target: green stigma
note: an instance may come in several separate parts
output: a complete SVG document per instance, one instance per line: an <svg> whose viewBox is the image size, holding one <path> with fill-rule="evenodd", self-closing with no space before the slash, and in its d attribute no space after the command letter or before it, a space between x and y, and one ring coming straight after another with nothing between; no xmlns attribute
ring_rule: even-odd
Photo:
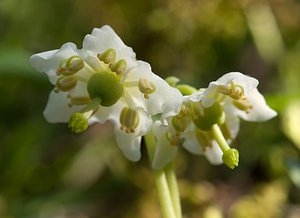
<svg viewBox="0 0 300 218"><path fill-rule="evenodd" d="M88 128L88 118L81 113L73 113L69 119L68 126L70 129L71 127L71 131L76 133L80 133L84 131Z"/></svg>
<svg viewBox="0 0 300 218"><path fill-rule="evenodd" d="M239 160L239 154L238 150L234 149L230 149L226 151L223 154L222 158L223 162L230 168L233 169L238 166Z"/></svg>

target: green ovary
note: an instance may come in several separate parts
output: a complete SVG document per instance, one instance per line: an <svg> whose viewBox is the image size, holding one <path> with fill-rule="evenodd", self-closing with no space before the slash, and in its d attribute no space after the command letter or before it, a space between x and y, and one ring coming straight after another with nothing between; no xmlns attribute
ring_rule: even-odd
<svg viewBox="0 0 300 218"><path fill-rule="evenodd" d="M124 90L123 86L124 85L120 83L120 79L116 74L104 71L103 72L97 73L92 76L91 77L88 82L87 88L89 95L91 99L97 97L101 99L101 101L100 105L103 106L111 106L117 102L120 98L122 95Z"/></svg>
<svg viewBox="0 0 300 218"><path fill-rule="evenodd" d="M196 126L201 130L206 131L211 129L214 124L222 124L224 121L224 112L222 106L217 102L215 102L212 106L207 108L203 107L202 106L202 110L198 113L196 105L195 105L194 110L194 117L193 121ZM202 104L199 102L195 103L194 104Z"/></svg>

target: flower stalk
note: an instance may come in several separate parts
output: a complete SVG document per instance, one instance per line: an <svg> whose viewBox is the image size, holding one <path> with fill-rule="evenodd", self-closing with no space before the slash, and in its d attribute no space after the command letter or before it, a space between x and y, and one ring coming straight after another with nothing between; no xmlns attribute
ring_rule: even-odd
<svg viewBox="0 0 300 218"><path fill-rule="evenodd" d="M176 177L173 164L172 162L163 169L153 169L154 180L155 182L161 207L161 210L164 218L180 218L182 217L179 194ZM156 140L152 131L151 131L144 137L148 153L150 163L152 163L154 157L154 153L156 148Z"/></svg>

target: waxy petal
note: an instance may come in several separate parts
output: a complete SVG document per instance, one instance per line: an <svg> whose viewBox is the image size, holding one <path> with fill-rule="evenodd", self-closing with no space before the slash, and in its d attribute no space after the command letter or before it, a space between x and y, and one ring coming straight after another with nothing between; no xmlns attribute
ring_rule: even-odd
<svg viewBox="0 0 300 218"><path fill-rule="evenodd" d="M267 104L263 96L257 89L254 89L247 97L247 102L248 100L249 104L253 106L253 108L249 110L249 114L244 111L238 109L231 104L225 104L224 106L225 110L235 111L234 112L235 114L243 119L247 121L260 121L260 122L269 120L277 115L277 112L270 108Z"/></svg>
<svg viewBox="0 0 300 218"><path fill-rule="evenodd" d="M68 122L68 121L70 117L73 113L78 112L84 107L82 106L75 106L69 107L68 104L70 101L67 97L67 93L63 92L56 93L52 91L49 96L48 102L46 107L43 113L44 116L48 122L53 123Z"/></svg>
<svg viewBox="0 0 300 218"><path fill-rule="evenodd" d="M169 141L167 140L166 136L166 132L168 132L169 127L167 126L163 126L161 125L161 121L156 121L153 126L153 132L157 139L157 143L153 159L152 165L153 169L160 169L164 168L167 164L175 158L178 149L176 145L171 145Z"/></svg>
<svg viewBox="0 0 300 218"><path fill-rule="evenodd" d="M116 52L116 62L121 59L124 59L127 63L127 69L128 69L135 65L135 58L136 56L131 47L126 46L120 38L114 31L110 26L106 25L101 28L94 28L91 34L86 35L83 41L83 50L87 51L91 56L97 57L97 54L101 54L105 52L106 50L110 49L114 49Z"/></svg>
<svg viewBox="0 0 300 218"><path fill-rule="evenodd" d="M136 128L134 133L129 133L129 134L124 131L119 128L121 128L120 119L120 114L122 110L126 105L120 101L114 105L108 108L111 110L108 119L112 121L114 124L116 138L119 146L123 153L129 160L133 161L137 161L140 159L141 155L140 150L141 136L146 135L151 129L153 121L152 120L144 111L140 110L138 111L139 115L139 122L137 128Z"/></svg>
<svg viewBox="0 0 300 218"><path fill-rule="evenodd" d="M137 65L129 74L124 84L126 93L124 94L124 98L131 108L142 108L148 113L152 115L155 114L162 113L162 118L175 115L179 113L183 101L181 93L176 89L168 85L168 83L153 73L152 73L150 65L148 63L141 61L137 61ZM146 99L137 86L138 82L141 77L146 79L155 86L155 91L149 95L149 99ZM127 87L126 87L126 83L132 83L137 85Z"/></svg>
<svg viewBox="0 0 300 218"><path fill-rule="evenodd" d="M51 83L55 85L56 81L58 77L56 74L58 68L60 63L65 60L71 57L72 56L76 56L76 55L80 56L84 59L87 54L83 51L78 50L75 44L71 43L66 43L59 49L40 53L32 55L30 58L30 62L34 68L40 72L46 73L48 76Z"/></svg>

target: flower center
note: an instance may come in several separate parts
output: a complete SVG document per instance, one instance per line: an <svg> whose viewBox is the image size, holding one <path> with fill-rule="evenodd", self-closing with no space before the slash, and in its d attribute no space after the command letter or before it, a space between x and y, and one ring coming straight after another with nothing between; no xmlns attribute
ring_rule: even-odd
<svg viewBox="0 0 300 218"><path fill-rule="evenodd" d="M138 111L132 109L128 107L124 107L122 111L121 112L120 117L120 121L121 125L120 129L124 131L129 134L130 133L134 133L139 123L139 116Z"/></svg>
<svg viewBox="0 0 300 218"><path fill-rule="evenodd" d="M224 110L223 112L223 107L217 101L211 106L206 108L202 105L201 101L199 102L192 102L193 121L196 126L201 130L205 131L210 130L213 125L216 124L220 124L224 123L225 117Z"/></svg>
<svg viewBox="0 0 300 218"><path fill-rule="evenodd" d="M119 100L123 93L124 89L123 84L120 83L120 79L117 75L110 72L105 71L101 71L103 72L93 74L88 82L87 89L88 92L91 99L97 97L103 100L99 103L103 106L111 106L117 102Z"/></svg>

